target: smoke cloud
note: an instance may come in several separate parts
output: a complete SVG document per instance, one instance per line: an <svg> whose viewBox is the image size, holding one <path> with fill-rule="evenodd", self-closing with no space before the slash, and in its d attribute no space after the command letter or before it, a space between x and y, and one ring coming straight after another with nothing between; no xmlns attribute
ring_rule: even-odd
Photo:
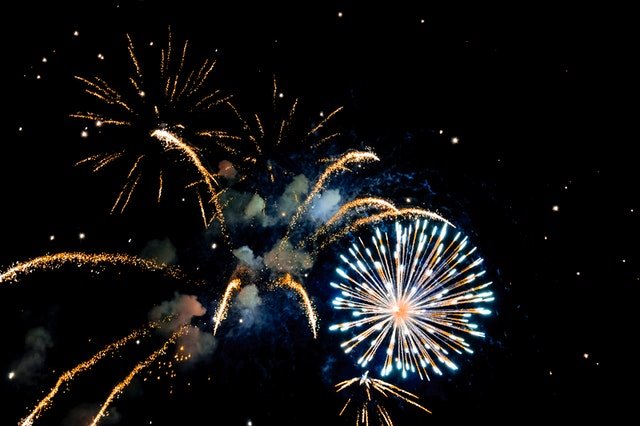
<svg viewBox="0 0 640 426"><path fill-rule="evenodd" d="M61 425L64 426L85 426L91 423L94 417L101 407L97 404L82 404L72 409L71 409L67 416L62 420ZM101 424L112 425L119 423L122 417L115 407L109 407L109 415L101 419Z"/></svg>
<svg viewBox="0 0 640 426"><path fill-rule="evenodd" d="M242 288L237 297L238 304L240 308L253 309L260 305L262 301L259 295L257 286L255 284L251 284L246 286Z"/></svg>
<svg viewBox="0 0 640 426"><path fill-rule="evenodd" d="M234 179L237 175L237 171L234 166L231 162L226 160L221 160L218 165L219 169L218 174L223 177L227 179Z"/></svg>
<svg viewBox="0 0 640 426"><path fill-rule="evenodd" d="M288 272L299 275L313 266L313 260L310 255L310 254L302 250L294 248L288 240L285 244L282 244L282 240L279 240L270 251L264 255L264 264L274 272Z"/></svg>
<svg viewBox="0 0 640 426"><path fill-rule="evenodd" d="M45 363L48 349L53 346L53 341L49 332L44 327L36 327L27 331L25 338L25 354L15 364L12 369L16 379L22 382L30 382L40 371L43 367Z"/></svg>
<svg viewBox="0 0 640 426"><path fill-rule="evenodd" d="M259 271L263 266L263 261L262 257L258 256L256 257L251 249L247 246L244 246L232 251L233 255L240 260L241 264L248 267L253 271Z"/></svg>
<svg viewBox="0 0 640 426"><path fill-rule="evenodd" d="M278 210L278 217L283 218L288 218L297 208L302 202L302 196L309 191L309 181L305 175L301 174L294 177L293 181L286 187L284 193L279 199L277 204Z"/></svg>
<svg viewBox="0 0 640 426"><path fill-rule="evenodd" d="M323 222L329 219L338 209L338 205L341 200L340 189L325 190L318 198L316 198L313 202L310 208L310 215L315 219L323 221Z"/></svg>
<svg viewBox="0 0 640 426"><path fill-rule="evenodd" d="M199 317L205 315L206 310L194 295L181 295L176 293L173 300L162 302L160 305L153 307L149 314L149 319L153 321L158 321L171 317L169 321L161 325L160 329L166 336L177 330L182 326L190 323L193 317ZM191 359L194 360L200 356L212 354L218 344L211 333L204 333L198 327L190 326L189 332L183 335L177 340L177 348L183 347L181 351L191 355Z"/></svg>
<svg viewBox="0 0 640 426"><path fill-rule="evenodd" d="M141 256L145 258L154 260L157 262L165 264L174 264L177 260L176 248L168 238L162 239L155 239L148 242L141 252Z"/></svg>

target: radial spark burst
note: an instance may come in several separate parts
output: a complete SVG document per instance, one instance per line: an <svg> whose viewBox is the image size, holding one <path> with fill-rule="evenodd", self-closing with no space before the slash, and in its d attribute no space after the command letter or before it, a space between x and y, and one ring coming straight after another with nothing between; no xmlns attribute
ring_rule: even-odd
<svg viewBox="0 0 640 426"><path fill-rule="evenodd" d="M421 405L417 396L394 385L381 380L369 377L368 369L362 376L343 381L335 385L336 392L353 391L345 404L339 414L341 416L347 412L350 405L354 406L355 420L355 426L368 426L377 419L379 424L386 426L393 426L393 422L386 408L382 405L382 401L392 396L402 401L410 404L429 414L432 413L428 409ZM357 385L357 388L352 388Z"/></svg>
<svg viewBox="0 0 640 426"><path fill-rule="evenodd" d="M201 151L186 140L211 139L220 144L237 138L224 131L195 126L198 117L203 117L218 105L226 104L230 97L210 88L210 80L217 61L211 57L193 65L188 54L189 41L177 46L169 29L168 44L159 51L159 67L146 66L138 55L136 47L131 37L127 35L127 46L130 68L127 85L120 87L100 77L75 77L83 85L85 93L91 96L97 103L94 111L84 111L71 114L72 118L79 119L101 128L115 127L129 129L130 133L126 139L118 138L127 141L120 149L91 156L76 163L89 165L94 173L106 166L122 159L131 159L124 185L112 205L111 213L124 212L144 175L157 181L157 199L159 203L162 198L166 178L181 159L187 159L196 180L190 187L197 191L204 190L215 207L213 216L221 220L219 205L215 205L218 187L214 177L203 164Z"/></svg>
<svg viewBox="0 0 640 426"><path fill-rule="evenodd" d="M494 301L493 293L486 289L492 282L475 284L486 272L480 269L483 260L475 256L476 248L468 248L468 239L457 232L454 236L447 225L434 224L430 226L428 220L419 220L405 227L395 222L395 241L390 243L389 236L378 229L372 239L373 249L369 249L360 239L360 245L354 244L349 250L351 258L340 256L348 268L335 270L344 281L330 284L342 293L333 300L334 309L351 311L355 319L331 326L329 330L355 331L355 335L340 345L348 353L359 347L362 342L367 342L357 363L363 367L377 361L378 352L385 352L381 375L387 376L396 368L405 378L408 373L417 372L421 378L428 378L427 367L431 367L436 374L443 374L437 364L443 364L452 369L458 369L450 357L452 353L473 352L462 335L485 336L470 319L475 314L487 315L491 312L478 304Z"/></svg>

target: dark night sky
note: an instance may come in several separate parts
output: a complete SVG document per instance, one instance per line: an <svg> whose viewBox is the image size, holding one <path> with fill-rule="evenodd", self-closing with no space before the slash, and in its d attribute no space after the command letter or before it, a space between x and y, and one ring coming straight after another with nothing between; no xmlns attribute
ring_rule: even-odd
<svg viewBox="0 0 640 426"><path fill-rule="evenodd" d="M345 135L341 148L371 146L384 160L362 176L366 191L397 200L411 197L422 206L440 211L468 233L484 255L497 299L492 308L497 313L482 321L489 337L472 341L477 353L460 361L460 371L424 382L413 378L402 385L420 395L423 403L435 413L428 417L405 405L388 403L397 425L500 421L611 418L631 413L632 394L625 390L636 370L633 350L640 266L636 245L640 218L635 128L630 130L635 92L631 28L623 11L585 9L564 5L508 6L490 4L441 6L402 1L373 7L366 2L302 2L294 7L278 2L173 2L167 7L148 2L95 2L79 6L24 3L5 15L3 69L5 112L0 174L3 213L1 266L49 252L77 250L140 253L148 240L169 237L178 250L179 265L197 280L207 280L207 288L177 284L159 275L115 270L96 275L66 269L35 274L17 285L2 285L0 317L6 326L0 359L1 424L16 424L61 371L146 319L149 310L178 291L196 295L211 312L233 266L231 256L210 252L211 235L203 232L197 210L178 195L159 206L135 199L124 215L108 215L120 177L106 172L96 177L72 164L92 152L93 128L86 139L79 137L84 124L68 119L68 114L84 107L86 100L73 74L121 75L126 62L124 33L137 39L163 41L170 23L177 37L191 39L196 55L219 49L220 67L215 81L247 106L270 100L270 75L277 74L285 93L301 97L310 112L346 106L336 124ZM311 340L306 324L285 294L265 295L265 321L236 335L231 330L211 358L178 369L178 378L136 383L115 403L120 424L213 424L335 424L342 400L332 393L334 381L359 374L328 332L334 252L320 255L307 286L322 318L319 341ZM69 390L37 424L72 424L69 413L99 402L134 359L141 358L151 345L97 370ZM54 340L42 369L27 380L8 380L8 372L24 354L25 333L38 325L47 328ZM380 183L377 176L409 176Z"/></svg>

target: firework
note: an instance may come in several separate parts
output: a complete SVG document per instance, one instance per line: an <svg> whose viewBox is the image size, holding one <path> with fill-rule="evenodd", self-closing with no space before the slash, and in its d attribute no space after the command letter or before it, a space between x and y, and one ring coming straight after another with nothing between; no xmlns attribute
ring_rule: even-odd
<svg viewBox="0 0 640 426"><path fill-rule="evenodd" d="M316 182L307 196L297 209L293 215L290 222L285 236L282 240L282 244L287 242L291 231L293 230L303 215L307 210L311 203L324 187L329 178L341 171L349 170L347 166L353 164L359 164L380 160L373 152L368 152L352 151L344 154L327 166Z"/></svg>
<svg viewBox="0 0 640 426"><path fill-rule="evenodd" d="M298 293L301 299L301 304L306 314L314 339L317 339L317 316L313 305L303 285L295 280L291 275L287 273L275 281L276 285L290 289Z"/></svg>
<svg viewBox="0 0 640 426"><path fill-rule="evenodd" d="M44 411L50 407L53 399L60 389L61 386L72 380L79 374L87 371L93 367L101 360L107 356L119 350L125 345L131 341L147 334L148 328L135 330L128 335L106 346L90 358L63 373L58 379L55 385L45 397L41 400L38 403L28 416L25 417L20 423L21 426L28 426L32 425L35 419L39 417Z"/></svg>
<svg viewBox="0 0 640 426"><path fill-rule="evenodd" d="M361 198L357 198L342 205L336 213L313 234L306 242L316 241L327 233L332 227L340 222L351 214L355 212L372 209L396 212L398 211L394 204L387 200L373 197L365 197Z"/></svg>
<svg viewBox="0 0 640 426"><path fill-rule="evenodd" d="M450 222L437 213L422 209L410 207L411 208L393 209L388 209L373 215L359 218L347 224L332 234L329 234L328 238L319 247L324 249L350 233L354 233L363 226L392 219L409 219L424 218L442 222L450 226L454 227ZM312 238L315 240L327 234L327 229L325 228L323 233L316 232ZM320 232L324 229L321 227Z"/></svg>
<svg viewBox="0 0 640 426"><path fill-rule="evenodd" d="M185 325L181 327L169 337L160 348L150 354L146 359L141 362L139 362L127 376L113 388L111 392L92 421L91 426L95 426L105 415L106 411L110 405L127 387L136 375L147 368L161 356L165 354L170 345L174 344L178 338L188 332L189 325Z"/></svg>
<svg viewBox="0 0 640 426"><path fill-rule="evenodd" d="M391 396L395 397L418 408L427 413L432 413L428 409L419 404L417 396L394 385L381 380L369 377L369 371L366 371L362 376L343 381L335 385L337 393L339 393L349 389L356 384L358 387L353 396L348 399L339 414L341 416L346 412L350 404L353 402L355 406L355 426L368 426L370 419L373 420L376 414L379 421L379 423L385 426L393 426L393 422L387 410L380 401Z"/></svg>
<svg viewBox="0 0 640 426"><path fill-rule="evenodd" d="M419 220L405 228L399 223L395 223L395 241L390 244L388 235L377 230L372 240L374 249L370 250L360 241L361 247L355 244L349 250L352 260L341 256L350 273L338 267L337 272L344 281L330 284L342 292L333 302L334 309L351 311L356 319L331 326L331 330L349 331L356 328L356 335L341 344L347 354L365 341L369 342L357 362L363 367L369 364L380 349L386 353L381 375L385 376L391 373L394 365L405 378L408 372L417 372L421 378L428 378L427 369L429 365L438 375L442 373L436 362L457 370L450 358L450 351L460 354L464 351L472 354L470 346L460 334L484 337L484 333L477 330L477 325L470 322L470 317L476 314L490 314L489 310L476 305L494 300L491 291L486 290L490 283L471 285L486 272L478 269L482 263L482 258L474 258L475 248L468 249L468 239L459 232L450 238L447 225L430 225L427 220Z"/></svg>
<svg viewBox="0 0 640 426"><path fill-rule="evenodd" d="M175 149L192 165L213 200L215 194L214 185L215 179L202 163L201 157L195 148L187 143L180 134L189 130L195 136L213 139L221 144L225 139L238 139L222 130L196 129L187 129L183 123L189 121L192 115L206 113L218 105L225 104L230 98L208 88L210 78L216 64L214 59L208 58L191 70L188 65L188 40L177 50L170 29L167 46L161 50L159 72L154 69L146 73L136 53L136 48L131 37L127 35L127 47L129 59L132 67L128 79L130 85L120 88L115 87L99 77L75 77L82 84L86 93L98 101L103 107L103 112L77 112L70 117L90 122L100 127L122 127L139 129L161 143L163 155ZM152 156L157 154L149 144L141 143L134 138L134 142L119 152L93 155L77 164L91 164L94 172L123 157L133 155L134 160L122 189L118 195L110 212L124 212L143 174L146 163L159 164ZM158 203L162 195L164 165L160 168L158 183ZM221 221L220 211L217 205L213 215Z"/></svg>
<svg viewBox="0 0 640 426"><path fill-rule="evenodd" d="M227 315L231 300L232 294L240 289L242 282L241 284L241 279L237 278L230 281L226 289L222 299L217 309L213 319L214 323L214 329L213 334L215 335L220 324L226 317Z"/></svg>
<svg viewBox="0 0 640 426"><path fill-rule="evenodd" d="M50 270L58 268L66 264L71 263L80 266L90 266L94 267L123 265L135 267L147 271L161 271L168 274L174 278L180 278L180 274L175 268L171 268L153 261L125 254L117 254L101 253L93 254L78 252L62 252L54 254L42 256L23 262L19 262L5 271L0 273L0 284L5 282L18 281L22 275L27 275L39 270Z"/></svg>
<svg viewBox="0 0 640 426"><path fill-rule="evenodd" d="M234 146L228 145L222 145L226 151L237 156L239 160L254 171L257 165L267 171L271 182L275 182L276 177L273 157L278 155L278 151L282 151L287 143L303 144L312 148L317 148L324 143L339 136L339 132L327 134L322 133L328 123L344 108L338 107L327 115L321 114L322 120L301 134L293 131L299 101L296 97L287 108L281 109L280 105L284 102L279 91L277 81L274 75L272 89L272 111L268 114L263 113L244 116L230 101L226 103L240 122L244 135L243 139L249 142L251 146L250 150L240 150Z"/></svg>

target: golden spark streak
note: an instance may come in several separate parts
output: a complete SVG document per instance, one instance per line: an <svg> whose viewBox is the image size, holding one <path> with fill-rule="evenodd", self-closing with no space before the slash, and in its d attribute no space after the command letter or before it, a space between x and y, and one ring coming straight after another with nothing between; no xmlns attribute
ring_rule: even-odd
<svg viewBox="0 0 640 426"><path fill-rule="evenodd" d="M121 215L122 214L128 205L130 201L132 195L136 188L141 176L141 172L139 172L136 178L130 186L130 188L127 197L120 210Z"/></svg>
<svg viewBox="0 0 640 426"><path fill-rule="evenodd" d="M203 222L204 228L206 229L208 225L208 223L205 212L203 204L202 199L199 192L197 192L198 203L200 208L201 215Z"/></svg>
<svg viewBox="0 0 640 426"><path fill-rule="evenodd" d="M92 421L91 426L95 426L105 415L107 409L110 405L126 388L137 374L150 366L156 359L165 354L169 346L175 343L175 342L179 337L187 332L189 325L183 325L178 331L174 332L170 338L157 350L152 353L143 361L137 364L129 374L119 383L114 387L109 395Z"/></svg>
<svg viewBox="0 0 640 426"><path fill-rule="evenodd" d="M105 118L101 115L95 113L87 112L81 113L83 112L77 112L79 113L70 114L69 117L74 118L90 121L101 121L102 125L126 126L130 126L132 122L125 120L120 120Z"/></svg>
<svg viewBox="0 0 640 426"><path fill-rule="evenodd" d="M230 281L226 289L222 299L218 307L214 316L214 327L213 334L215 335L219 326L222 321L226 318L230 304L230 301L233 293L238 291L241 286L241 280L237 278Z"/></svg>
<svg viewBox="0 0 640 426"><path fill-rule="evenodd" d="M341 106L332 112L323 120L317 125L308 132L307 137L311 136L312 135L322 128L328 121L332 119L333 116L341 111L342 111L343 107Z"/></svg>
<svg viewBox="0 0 640 426"><path fill-rule="evenodd" d="M178 278L179 274L174 270L156 262L124 254L115 254L103 253L91 254L79 252L62 252L54 254L42 256L23 262L18 263L8 269L0 274L0 283L10 282L17 282L21 275L27 275L39 270L50 270L58 268L67 263L73 263L79 266L100 266L104 264L113 265L124 265L131 266L150 271L161 271L168 272L173 278Z"/></svg>
<svg viewBox="0 0 640 426"><path fill-rule="evenodd" d="M390 219L405 218L427 218L443 222L454 228L456 227L450 222L438 214L427 210L416 208L404 208L402 209L388 210L371 216L358 219L349 225L342 228L338 231L330 236L328 240L321 244L321 248L324 248L340 239L346 235L355 231L363 226L374 223Z"/></svg>
<svg viewBox="0 0 640 426"><path fill-rule="evenodd" d="M399 210L390 201L379 198L371 197L365 197L361 198L358 198L343 204L337 212L308 239L310 241L315 241L319 238L325 235L334 224L338 223L351 213L359 209L368 209L372 208L387 211L393 211L397 212Z"/></svg>
<svg viewBox="0 0 640 426"><path fill-rule="evenodd" d="M195 149L189 145L177 136L167 130L157 129L151 132L151 136L156 138L163 143L166 151L175 149L182 153L192 164L196 169L202 178L206 185L214 206L214 217L218 219L221 227L222 234L228 239L228 235L226 229L222 206L220 204L214 184L216 184L215 178L202 163Z"/></svg>
<svg viewBox="0 0 640 426"><path fill-rule="evenodd" d="M138 81L133 80L135 89L139 91L139 85L142 81L142 74L141 67L137 58L135 54L134 47L131 37L127 33L126 36L128 43L128 48L129 56L136 70L136 74L138 78Z"/></svg>
<svg viewBox="0 0 640 426"><path fill-rule="evenodd" d="M53 399L59 391L61 386L67 382L72 381L77 375L90 369L94 366L101 360L112 353L117 351L132 340L147 334L148 332L147 328L143 328L138 330L135 330L128 335L106 346L90 358L63 373L58 379L55 385L45 397L41 400L37 404L30 414L20 421L20 426L30 426L36 418L40 417L44 411L50 408Z"/></svg>
<svg viewBox="0 0 640 426"><path fill-rule="evenodd" d="M379 159L373 152L354 151L344 154L335 161L330 164L320 176L310 192L302 204L298 208L292 217L285 236L282 240L283 244L288 241L289 235L316 196L318 195L323 188L326 181L335 174L339 172L347 169L347 165L364 163L372 161L379 161Z"/></svg>
<svg viewBox="0 0 640 426"><path fill-rule="evenodd" d="M287 273L276 281L276 285L288 288L296 292L301 298L301 304L305 311L314 339L317 339L317 316L313 305L303 285L300 283L294 280L291 274Z"/></svg>
<svg viewBox="0 0 640 426"><path fill-rule="evenodd" d="M159 175L159 182L158 193L157 202L160 203L162 195L163 187L163 174L162 170L160 170Z"/></svg>
<svg viewBox="0 0 640 426"><path fill-rule="evenodd" d="M124 155L124 152L120 152L112 154L111 154L102 159L96 164L92 170L94 173L98 171L102 168L114 161L120 158Z"/></svg>

